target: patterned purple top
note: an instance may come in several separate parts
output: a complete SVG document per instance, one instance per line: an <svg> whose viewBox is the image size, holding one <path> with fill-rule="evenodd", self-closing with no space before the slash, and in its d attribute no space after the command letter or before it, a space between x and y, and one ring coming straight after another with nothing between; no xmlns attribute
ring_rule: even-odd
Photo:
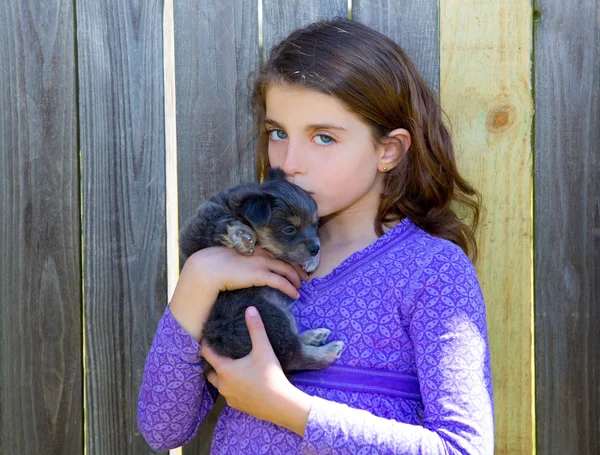
<svg viewBox="0 0 600 455"><path fill-rule="evenodd" d="M493 454L493 398L484 301L474 268L462 250L451 242L431 236L406 219L363 250L353 253L328 275L304 282L293 310L300 332L313 328L325 327L332 331L328 341L341 340L346 343L341 358L331 367L320 372L293 375L291 382L314 398L304 437L226 406L218 421L212 443L212 454L460 454ZM159 451L184 445L193 438L200 424L213 406L217 392L202 374L199 353L200 345L174 320L167 306L147 358L139 399L138 424L142 433L152 448Z"/></svg>

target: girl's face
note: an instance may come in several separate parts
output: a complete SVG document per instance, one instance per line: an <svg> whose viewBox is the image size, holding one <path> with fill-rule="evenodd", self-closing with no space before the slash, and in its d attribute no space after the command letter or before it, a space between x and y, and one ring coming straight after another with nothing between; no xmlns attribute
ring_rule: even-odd
<svg viewBox="0 0 600 455"><path fill-rule="evenodd" d="M296 184L311 194L318 206L318 216L322 217L342 211L352 210L372 212L378 206L382 177L378 172L379 154L374 148L369 127L355 114L349 111L333 97L308 89L286 85L270 85L266 92L266 113L265 128L269 135L268 154L270 167L281 167L286 174L289 181Z"/></svg>

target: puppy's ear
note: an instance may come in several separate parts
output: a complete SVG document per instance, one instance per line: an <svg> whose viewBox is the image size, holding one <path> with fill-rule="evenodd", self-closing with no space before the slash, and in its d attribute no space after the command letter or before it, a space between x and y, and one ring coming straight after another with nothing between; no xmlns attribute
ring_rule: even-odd
<svg viewBox="0 0 600 455"><path fill-rule="evenodd" d="M268 180L285 180L285 172L280 168L270 168L268 172L267 179Z"/></svg>
<svg viewBox="0 0 600 455"><path fill-rule="evenodd" d="M241 204L241 212L244 218L250 222L253 226L264 226L270 221L271 215L271 206L272 196L264 193L262 194L254 194L244 199Z"/></svg>

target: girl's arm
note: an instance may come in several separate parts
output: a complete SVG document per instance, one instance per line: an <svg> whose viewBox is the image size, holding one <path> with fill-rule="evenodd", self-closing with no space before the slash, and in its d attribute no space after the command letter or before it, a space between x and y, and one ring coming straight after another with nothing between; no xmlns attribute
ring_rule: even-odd
<svg viewBox="0 0 600 455"><path fill-rule="evenodd" d="M383 454L493 454L493 398L484 301L474 269L468 258L457 248L449 248L436 256L424 274L424 287L416 299L409 329L414 348L424 410L422 426L406 424L374 416L368 412L314 397L301 447L304 454L328 454L332 455L356 453Z"/></svg>
<svg viewBox="0 0 600 455"><path fill-rule="evenodd" d="M153 450L163 451L185 445L194 437L200 425L215 404L217 390L207 382L201 368L200 344L184 330L174 318L168 305L160 322L146 362L138 403L138 425L142 434Z"/></svg>
<svg viewBox="0 0 600 455"><path fill-rule="evenodd" d="M138 427L148 443L154 450L161 451L178 447L187 443L195 436L198 428L213 406L217 396L217 390L207 382L201 368L200 341L204 324L219 292L218 288L211 285L203 268L200 254L188 258L183 268L171 301L167 307L160 322L147 358L138 403Z"/></svg>
<svg viewBox="0 0 600 455"><path fill-rule="evenodd" d="M218 390L207 382L201 368L200 343L204 325L220 291L266 285L279 289L292 297L297 297L297 289L301 284L301 276L306 277L303 271L274 258L258 246L251 257L242 256L234 250L223 247L215 247L202 250L189 257L183 268L171 301L160 322L146 362L138 403L138 425L142 434L153 449L160 451L184 445L192 439L201 423L214 405Z"/></svg>

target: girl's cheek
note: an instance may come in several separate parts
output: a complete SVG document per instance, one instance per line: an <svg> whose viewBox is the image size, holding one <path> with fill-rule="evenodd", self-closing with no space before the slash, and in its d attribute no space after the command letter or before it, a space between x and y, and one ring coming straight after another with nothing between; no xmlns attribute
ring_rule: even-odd
<svg viewBox="0 0 600 455"><path fill-rule="evenodd" d="M330 213L326 213L326 209L325 204L321 201L319 200L318 202L315 198L315 200L317 203L317 217L321 218L320 217L328 215Z"/></svg>
<svg viewBox="0 0 600 455"><path fill-rule="evenodd" d="M268 156L269 162L271 167L281 167L283 154L274 149L276 148L275 147L269 146L268 152Z"/></svg>

